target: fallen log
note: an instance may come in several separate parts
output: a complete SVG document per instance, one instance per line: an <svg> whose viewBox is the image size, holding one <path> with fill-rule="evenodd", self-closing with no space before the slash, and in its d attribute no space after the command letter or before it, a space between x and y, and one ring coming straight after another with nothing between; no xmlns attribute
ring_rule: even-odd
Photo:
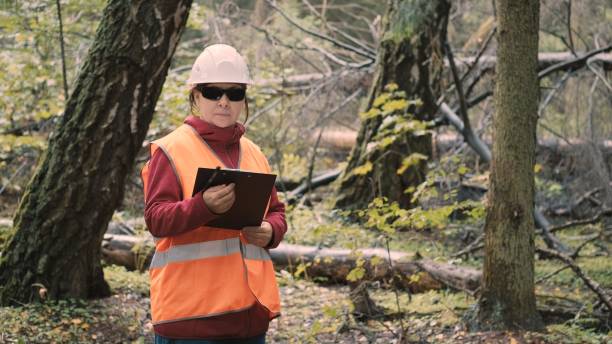
<svg viewBox="0 0 612 344"><path fill-rule="evenodd" d="M293 274L302 273L311 278L324 283L347 283L347 276L358 265L363 268L363 278L372 281L380 281L384 286L394 285L401 289L408 290L414 293L447 287L473 293L480 286L481 272L473 268L456 266L451 264L432 261L410 253L391 251L390 255L393 263L391 268L388 262L389 253L385 250L380 248L371 248L352 251L347 249L325 248L286 244L282 243L278 248L268 251L277 269L285 269ZM107 263L120 265L132 270L144 271L150 263L154 251L152 239L123 235L105 234L102 249L103 258Z"/></svg>
<svg viewBox="0 0 612 344"><path fill-rule="evenodd" d="M342 170L337 169L335 170L328 171L312 179L310 185L310 189L313 190L321 186L327 185L331 183L337 179L341 175ZM308 183L305 181L288 193L287 198L287 203L293 204L300 198L308 191Z"/></svg>

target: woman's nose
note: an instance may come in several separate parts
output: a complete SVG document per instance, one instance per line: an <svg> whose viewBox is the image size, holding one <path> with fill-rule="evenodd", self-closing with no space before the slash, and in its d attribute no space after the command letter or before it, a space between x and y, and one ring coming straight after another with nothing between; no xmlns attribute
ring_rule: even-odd
<svg viewBox="0 0 612 344"><path fill-rule="evenodd" d="M221 98L219 99L218 104L221 106L225 107L229 106L229 100L226 94L223 94Z"/></svg>

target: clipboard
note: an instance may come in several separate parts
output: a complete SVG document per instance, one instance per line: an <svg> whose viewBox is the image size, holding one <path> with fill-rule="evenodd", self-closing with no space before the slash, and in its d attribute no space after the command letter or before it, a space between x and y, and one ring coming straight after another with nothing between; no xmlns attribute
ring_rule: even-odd
<svg viewBox="0 0 612 344"><path fill-rule="evenodd" d="M235 183L235 192L236 196L235 201L230 209L219 217L207 223L206 226L228 229L233 229L240 230L244 227L249 226L260 226L271 196L272 189L275 183L276 175L233 169L222 169L218 167L217 169L205 168L199 168L196 177L193 189L192 197L200 191L210 187L224 184Z"/></svg>

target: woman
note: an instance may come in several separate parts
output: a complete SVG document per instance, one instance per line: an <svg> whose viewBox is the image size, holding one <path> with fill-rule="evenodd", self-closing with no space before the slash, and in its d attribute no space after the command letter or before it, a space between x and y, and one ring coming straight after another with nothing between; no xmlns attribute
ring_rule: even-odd
<svg viewBox="0 0 612 344"><path fill-rule="evenodd" d="M156 239L156 251L150 267L151 285L151 310L156 343L265 343L265 336L270 320L280 315L280 299L273 268L267 249L277 247L286 232L284 208L273 189L267 212L261 226L232 230L209 227L204 225L230 209L235 199L234 184L211 187L190 197L198 167L224 167L270 173L268 162L257 146L243 136L246 128L237 121L243 109L248 113L245 88L251 83L246 62L232 46L217 44L206 48L195 61L188 82L191 86L190 101L192 113L181 126L166 136L151 143L151 158L142 171L145 194L145 220L150 231Z"/></svg>

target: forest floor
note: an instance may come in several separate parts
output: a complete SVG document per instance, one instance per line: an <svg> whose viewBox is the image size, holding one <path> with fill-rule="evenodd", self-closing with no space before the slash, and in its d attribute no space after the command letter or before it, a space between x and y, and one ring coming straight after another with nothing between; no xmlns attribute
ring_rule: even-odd
<svg viewBox="0 0 612 344"><path fill-rule="evenodd" d="M465 294L446 291L434 291L413 295L410 302L405 294L400 295L400 304L403 314L401 326L397 319L385 319L360 322L349 316L348 288L344 286L325 286L303 279L284 278L280 276L283 315L271 323L267 338L268 343L396 343L402 325L406 330L406 343L603 343L610 342L610 335L581 327L578 322L547 325L547 333L521 332L504 332L468 333L461 323L461 315L474 302L473 298ZM110 266L105 269L106 276L115 294L108 298L89 301L62 301L0 309L0 343L152 343L153 339L151 321L149 312L148 283L146 274L125 271L122 267ZM371 296L382 305L395 303L393 293L386 290L373 290Z"/></svg>
<svg viewBox="0 0 612 344"><path fill-rule="evenodd" d="M410 295L406 292L382 288L373 283L369 291L373 300L384 309L387 315L379 319L359 321L352 317L348 286L320 284L318 279L298 272L278 271L277 276L282 296L282 316L271 323L267 338L268 343L398 343L399 334L404 330L404 343L612 343L610 324L599 320L593 315L602 309L593 293L568 269L555 273L564 265L552 260L537 260L536 265L536 280L550 276L536 285L539 306L552 310L570 309L569 316L546 317L546 332L468 332L462 320L466 312L476 301L474 297L464 292L448 290L433 290L423 293ZM0 343L151 343L153 339L148 293L148 274L127 270L118 266L105 266L105 276L113 291L112 297L96 300L67 300L0 308ZM357 225L340 222L323 205L312 207L296 207L289 212L288 220L291 229L284 240L289 243L349 248L383 246L380 235ZM477 252L462 259L451 258L451 254L466 246L464 234L460 226L451 226L442 232L399 232L392 237L391 249L408 252L416 252L433 259L480 268L483 254ZM612 259L603 255L600 247L588 243L577 262L586 273L608 290L612 289ZM560 232L560 239L574 247L580 244L583 237L594 230L589 225ZM610 243L604 243L609 251Z"/></svg>

